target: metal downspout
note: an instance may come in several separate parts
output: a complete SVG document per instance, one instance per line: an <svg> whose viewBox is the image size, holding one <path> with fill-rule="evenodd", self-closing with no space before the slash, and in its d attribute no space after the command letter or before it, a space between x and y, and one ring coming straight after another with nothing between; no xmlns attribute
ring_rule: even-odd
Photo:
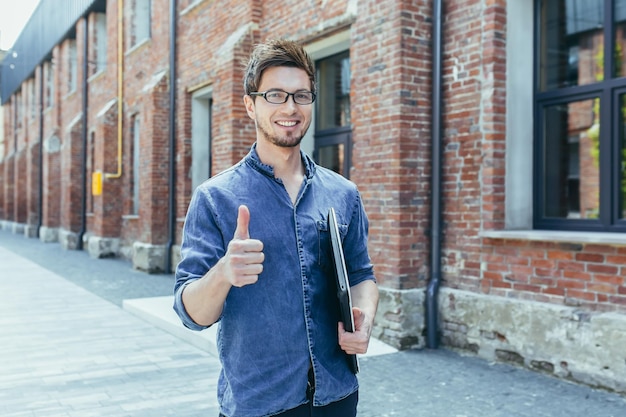
<svg viewBox="0 0 626 417"><path fill-rule="evenodd" d="M442 77L442 24L443 20L442 5L442 0L433 0L433 28L432 33L433 45L432 60L433 64L432 81L432 130L431 167L432 171L431 182L431 269L431 276L427 285L426 298L426 344L428 348L434 349L438 348L439 342L438 307L437 299L441 280L441 219L442 215L441 192L442 183L441 176L441 162L442 158L441 143L443 138L442 131L442 100L441 93L442 87L441 83Z"/></svg>
<svg viewBox="0 0 626 417"><path fill-rule="evenodd" d="M177 0L170 0L170 81L169 90L170 94L169 107L169 132L170 138L169 172L168 235L168 241L166 247L166 261L165 272L168 273L172 271L172 248L174 244L175 236L176 214L176 135L175 113L176 111L177 73L177 45L176 41L177 31Z"/></svg>
<svg viewBox="0 0 626 417"><path fill-rule="evenodd" d="M39 168L38 177L38 221L36 231L36 237L40 239L40 230L42 226L43 206L43 139L44 107L44 75L43 66L41 67L40 82L40 90L39 94L40 98L39 109L39 127L38 131L39 139L39 147L38 164Z"/></svg>
<svg viewBox="0 0 626 417"><path fill-rule="evenodd" d="M81 135L82 139L81 172L81 224L77 239L77 250L83 250L83 237L86 231L87 192L87 147L88 141L87 137L88 109L88 50L89 52L88 44L89 40L88 27L88 18L85 16L84 21L83 59L83 74L82 87L83 91L82 100L82 118Z"/></svg>

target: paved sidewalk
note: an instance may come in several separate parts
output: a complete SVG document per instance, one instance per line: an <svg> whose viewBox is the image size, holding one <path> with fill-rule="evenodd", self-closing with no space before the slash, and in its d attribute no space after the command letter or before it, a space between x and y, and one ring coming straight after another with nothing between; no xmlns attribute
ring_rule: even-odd
<svg viewBox="0 0 626 417"><path fill-rule="evenodd" d="M132 270L127 261L110 259L91 260L84 252L62 250L59 244L46 244L0 229L0 293L4 295L0 307L0 416L85 417L93 416L136 417L152 416L217 417L216 383L220 365L213 355L122 308L124 300L171 296L173 277L169 275L150 275ZM626 399L622 396L577 385L511 366L498 364L440 349L402 352L364 357L361 361L359 417L513 417L517 416L566 417L626 417Z"/></svg>

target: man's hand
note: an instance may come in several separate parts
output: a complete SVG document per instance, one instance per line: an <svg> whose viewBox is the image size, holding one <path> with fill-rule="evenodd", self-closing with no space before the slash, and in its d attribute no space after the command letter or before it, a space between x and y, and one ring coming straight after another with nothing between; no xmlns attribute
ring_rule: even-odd
<svg viewBox="0 0 626 417"><path fill-rule="evenodd" d="M376 283L372 280L367 280L351 287L354 322L356 330L352 333L345 331L345 327L341 321L338 325L338 337L340 346L347 354L363 354L367 352L378 304L379 294Z"/></svg>
<svg viewBox="0 0 626 417"><path fill-rule="evenodd" d="M256 283L263 268L264 255L262 241L250 239L249 230L250 213L248 208L243 205L238 208L237 224L233 239L229 243L225 256L199 280L195 280L185 287L182 296L184 307L194 322L200 325L207 326L216 322L222 313L224 302L232 286L240 287Z"/></svg>
<svg viewBox="0 0 626 417"><path fill-rule="evenodd" d="M364 312L359 307L353 307L353 311L355 330L354 332L347 332L343 322L338 322L338 334L340 347L348 354L363 354L367 352L371 333L371 319L367 318Z"/></svg>
<svg viewBox="0 0 626 417"><path fill-rule="evenodd" d="M222 259L224 275L231 284L236 287L240 287L256 283L263 269L264 254L263 251L263 244L260 240L250 239L249 230L250 213L247 206L241 205L238 209L237 226L233 237L228 246L226 254Z"/></svg>

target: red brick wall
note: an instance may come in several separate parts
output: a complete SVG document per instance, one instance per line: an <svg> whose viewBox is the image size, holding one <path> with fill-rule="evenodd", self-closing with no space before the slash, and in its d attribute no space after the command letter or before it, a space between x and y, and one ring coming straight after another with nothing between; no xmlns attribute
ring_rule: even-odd
<svg viewBox="0 0 626 417"><path fill-rule="evenodd" d="M424 285L428 262L429 194L430 163L429 159L430 137L431 52L430 47L430 2L396 2L384 6L375 1L359 2L358 17L352 29L351 63L352 77L351 101L353 105L353 169L350 177L359 185L370 219L370 248L377 275L381 284L392 288L406 289Z"/></svg>
<svg viewBox="0 0 626 417"><path fill-rule="evenodd" d="M14 221L14 199L15 177L15 155L6 156L3 162L3 204L4 219L10 221Z"/></svg>
<svg viewBox="0 0 626 417"><path fill-rule="evenodd" d="M481 241L477 234L483 228L487 230L500 229L504 226L505 134L505 101L506 45L504 41L506 10L502 2L490 2L488 6L479 1L467 1L446 6L446 21L444 28L444 123L443 190L444 230L444 269L453 272L444 276L447 284L477 291L480 284Z"/></svg>
<svg viewBox="0 0 626 417"><path fill-rule="evenodd" d="M62 50L61 45L57 45L52 52L52 77L54 86L52 97L53 105L49 108L44 109L43 118L43 139L42 168L42 192L42 225L53 229L60 226L60 206L61 190L59 141L61 132L61 115L63 108L63 93L61 88L62 70L64 66L62 60Z"/></svg>
<svg viewBox="0 0 626 417"><path fill-rule="evenodd" d="M14 159L15 163L14 168L15 172L14 177L14 185L13 189L14 195L13 217L15 222L21 223L25 223L26 217L26 195L22 190L26 190L27 179L26 174L26 155L24 150L20 150L15 155Z"/></svg>
<svg viewBox="0 0 626 417"><path fill-rule="evenodd" d="M65 135L63 147L61 154L62 164L61 181L61 228L67 231L78 233L81 227L82 213L83 178L82 161L83 156L82 123L78 120Z"/></svg>
<svg viewBox="0 0 626 417"><path fill-rule="evenodd" d="M143 243L160 244L165 244L167 240L169 180L169 157L170 153L168 120L169 81L165 74L152 91L144 96L142 111L140 139L140 164L139 193L140 197L138 227L137 234L133 236L127 236L132 240L138 240Z"/></svg>
<svg viewBox="0 0 626 417"><path fill-rule="evenodd" d="M121 227L122 206L124 198L119 178L107 178L106 174L117 174L117 146L118 112L117 102L100 114L94 127L95 142L94 157L94 168L103 172L102 194L93 198L93 229L89 231L97 236L115 238L120 237Z"/></svg>
<svg viewBox="0 0 626 417"><path fill-rule="evenodd" d="M505 104L506 61L506 12L504 0L487 3L466 1L448 6L446 10L445 40L444 123L446 132L444 142L444 218L445 222L444 261L445 286L473 292L580 307L600 311L626 311L625 259L623 246L492 239L482 239L477 234L482 230L499 230L504 228L504 171L506 111Z"/></svg>
<svg viewBox="0 0 626 417"><path fill-rule="evenodd" d="M90 232L98 236L121 238L130 245L134 241L163 244L166 238L169 157L169 88L176 87L176 242L180 242L180 230L191 195L191 109L193 92L211 85L213 94L212 153L214 175L240 159L248 150L256 134L242 104L241 64L256 43L271 37L287 37L311 43L350 27L352 85L351 96L353 123L353 168L350 175L360 188L370 219L370 250L381 286L393 289L422 289L429 275L430 244L431 94L432 2L425 0L362 1L332 0L323 2L271 1L252 0L237 2L222 0L187 5L178 22L178 71L174 80L169 71L169 2L153 2L151 39L131 50L124 44L123 102L116 102L118 85L117 2L107 1L108 37L107 70L89 79L88 130L93 136L93 170L117 173L119 113L122 117L122 173L120 178L105 177L102 196L94 197ZM444 1L443 108L443 261L444 285L472 292L570 305L600 310L623 309L626 290L623 248L610 245L593 245L481 238L480 231L504 229L506 126L506 1ZM44 114L44 141L56 136L62 140L63 156L54 147L44 150L44 226L57 227L63 210L63 226L73 228L78 215L75 202L61 211L60 200L75 185L78 142L67 127L82 114L81 91L68 94L66 43L54 49L55 106ZM37 136L37 126L22 108L19 126L6 122L7 156L2 163L2 203L4 219L15 220L32 205L17 201L24 188L33 187L34 170L24 177L19 155ZM131 119L135 114L142 118L141 202L139 218L123 220L130 211L132 194ZM77 23L77 52L81 61L83 21ZM15 182L17 177L31 178L31 185ZM349 5L358 7L355 15L346 14ZM22 105L28 97L26 89L19 94ZM13 147L14 131L18 139L17 154Z"/></svg>
<svg viewBox="0 0 626 417"><path fill-rule="evenodd" d="M259 40L258 31L249 25L258 24L261 18L261 2L257 0L236 3L223 0L199 4L181 16L178 25L178 44L179 52L177 110L177 153L179 157L177 161L177 213L178 223L176 241L180 241L180 230L192 194L191 181L189 174L191 167L191 94L198 88L210 85L213 87L212 140L212 169L214 174L224 170L243 157L248 151L255 138L254 125L247 115L243 103L242 63ZM221 28L212 32L206 28Z"/></svg>
<svg viewBox="0 0 626 417"><path fill-rule="evenodd" d="M43 170L43 190L42 213L42 225L51 228L56 228L60 226L60 211L61 189L61 158L60 149L61 143L59 127L48 129L44 135Z"/></svg>
<svg viewBox="0 0 626 417"><path fill-rule="evenodd" d="M28 225L37 226L39 221L39 198L40 164L39 158L40 152L39 140L28 147L27 168L27 184L25 189L27 193L27 217L26 221Z"/></svg>
<svg viewBox="0 0 626 417"><path fill-rule="evenodd" d="M626 311L626 287L623 280L626 275L626 247L594 244L577 244L548 242L504 241L486 239L483 248L485 267L481 282L481 291L488 294L580 307L596 311Z"/></svg>

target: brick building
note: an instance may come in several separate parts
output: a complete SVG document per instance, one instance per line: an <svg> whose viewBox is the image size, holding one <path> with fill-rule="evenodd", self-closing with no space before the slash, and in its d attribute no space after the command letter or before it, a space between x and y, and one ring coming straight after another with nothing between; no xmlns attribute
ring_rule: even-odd
<svg viewBox="0 0 626 417"><path fill-rule="evenodd" d="M370 220L370 249L382 293L375 336L399 348L445 346L472 352L488 359L512 362L568 379L626 392L626 297L625 152L623 99L626 88L623 27L626 16L625 2L572 0L408 1L375 0L247 1L199 0L68 0L63 8L52 0L43 0L11 51L2 62L2 105L4 116L4 153L0 157L0 216L2 228L47 242L58 242L67 250L86 250L93 258L119 255L144 272L171 271L177 261L182 225L193 187L242 158L254 140L254 127L243 109L242 62L257 42L275 36L303 41L319 69L319 95L313 124L302 146L320 163L346 175L359 186Z"/></svg>

